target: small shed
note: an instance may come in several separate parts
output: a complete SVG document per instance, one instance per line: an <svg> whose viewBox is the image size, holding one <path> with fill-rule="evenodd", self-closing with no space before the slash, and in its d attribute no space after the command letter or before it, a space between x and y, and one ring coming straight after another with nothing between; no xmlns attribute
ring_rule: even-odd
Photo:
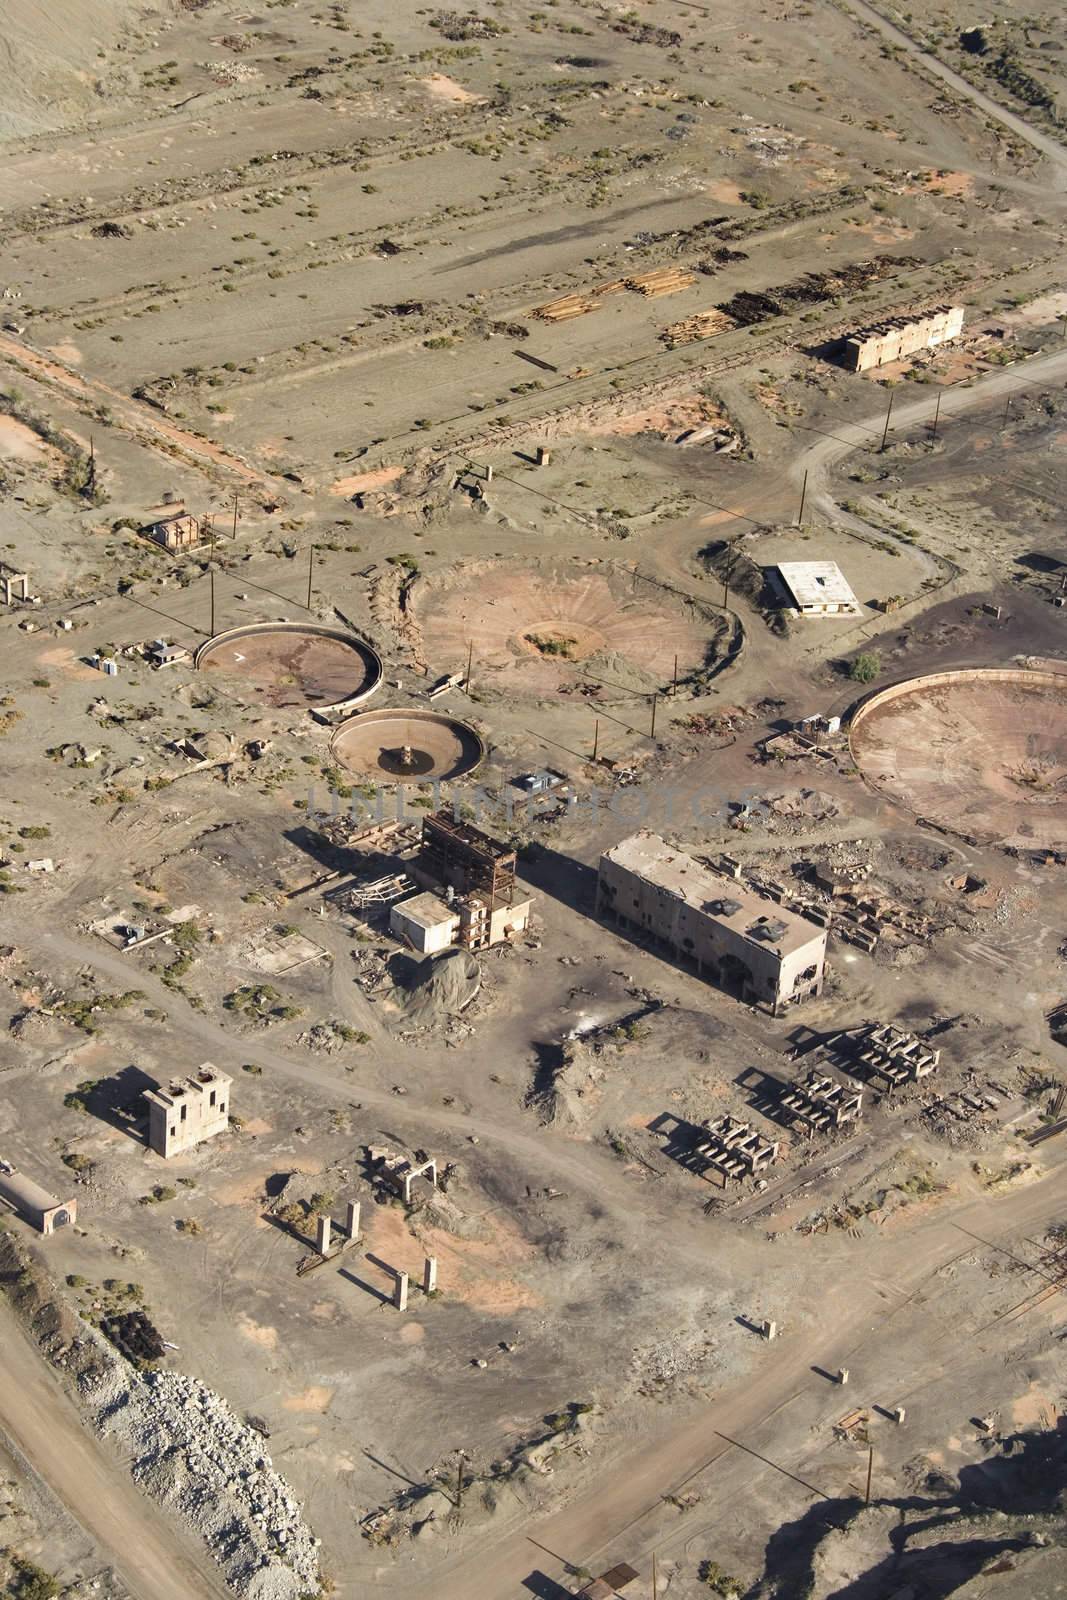
<svg viewBox="0 0 1067 1600"><path fill-rule="evenodd" d="M55 1229L76 1222L77 1200L59 1201L32 1180L17 1171L0 1172L0 1201L44 1235L50 1235Z"/></svg>

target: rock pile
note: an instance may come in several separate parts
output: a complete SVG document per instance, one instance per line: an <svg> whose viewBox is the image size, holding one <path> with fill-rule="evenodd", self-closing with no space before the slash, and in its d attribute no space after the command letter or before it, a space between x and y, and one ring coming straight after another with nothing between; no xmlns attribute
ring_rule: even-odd
<svg viewBox="0 0 1067 1600"><path fill-rule="evenodd" d="M294 1600L319 1590L318 1541L303 1522L298 1502L263 1450L263 1438L234 1415L225 1401L197 1379L162 1369L141 1374L112 1358L83 1379L95 1426L102 1435L113 1437L130 1460L132 1474L141 1487L188 1522L205 1541L233 1591L248 1600Z"/></svg>

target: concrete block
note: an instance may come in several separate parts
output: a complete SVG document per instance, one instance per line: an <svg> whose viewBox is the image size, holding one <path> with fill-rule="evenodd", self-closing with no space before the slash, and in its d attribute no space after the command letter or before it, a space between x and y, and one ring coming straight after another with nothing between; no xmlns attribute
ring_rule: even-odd
<svg viewBox="0 0 1067 1600"><path fill-rule="evenodd" d="M395 1280L393 1302L394 1307L399 1311L403 1312L407 1309L409 1278L406 1272L397 1272Z"/></svg>
<svg viewBox="0 0 1067 1600"><path fill-rule="evenodd" d="M319 1216L317 1223L317 1232L316 1245L319 1253L324 1256L328 1254L330 1248L332 1227L331 1220L328 1216Z"/></svg>

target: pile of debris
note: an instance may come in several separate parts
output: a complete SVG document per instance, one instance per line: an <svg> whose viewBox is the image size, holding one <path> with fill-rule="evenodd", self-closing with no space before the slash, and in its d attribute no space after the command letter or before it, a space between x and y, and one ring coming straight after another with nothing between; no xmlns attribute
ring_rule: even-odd
<svg viewBox="0 0 1067 1600"><path fill-rule="evenodd" d="M405 971L394 988L392 998L404 1010L407 1022L419 1027L430 1027L465 1010L476 998L481 987L482 973L478 960L467 950L453 949L424 959Z"/></svg>
<svg viewBox="0 0 1067 1600"><path fill-rule="evenodd" d="M503 31L500 24L490 19L482 17L472 11L464 14L443 10L436 13L430 20L430 26L440 31L445 38L455 41L496 38Z"/></svg>
<svg viewBox="0 0 1067 1600"><path fill-rule="evenodd" d="M263 1451L263 1438L234 1415L224 1400L197 1379L164 1370L141 1375L109 1354L103 1366L97 1365L81 1380L99 1432L114 1439L138 1484L170 1510L187 1520L207 1543L232 1590L250 1600L295 1600L319 1588L318 1541L304 1524L296 1498Z"/></svg>

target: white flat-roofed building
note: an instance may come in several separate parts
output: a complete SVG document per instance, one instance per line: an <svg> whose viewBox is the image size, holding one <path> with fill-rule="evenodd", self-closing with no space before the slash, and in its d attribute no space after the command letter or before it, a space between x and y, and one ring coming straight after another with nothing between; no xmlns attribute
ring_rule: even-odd
<svg viewBox="0 0 1067 1600"><path fill-rule="evenodd" d="M773 569L793 606L801 616L861 615L861 605L837 564L832 561L781 562Z"/></svg>
<svg viewBox="0 0 1067 1600"><path fill-rule="evenodd" d="M826 930L797 912L778 904L737 880L721 876L645 829L618 843L600 858L597 913L667 949L679 960L747 1003L764 1005L776 1013L821 991L825 972Z"/></svg>
<svg viewBox="0 0 1067 1600"><path fill-rule="evenodd" d="M434 893L427 891L394 904L390 910L390 929L398 937L405 940L418 952L424 954L439 953L456 943L461 918L458 909Z"/></svg>

